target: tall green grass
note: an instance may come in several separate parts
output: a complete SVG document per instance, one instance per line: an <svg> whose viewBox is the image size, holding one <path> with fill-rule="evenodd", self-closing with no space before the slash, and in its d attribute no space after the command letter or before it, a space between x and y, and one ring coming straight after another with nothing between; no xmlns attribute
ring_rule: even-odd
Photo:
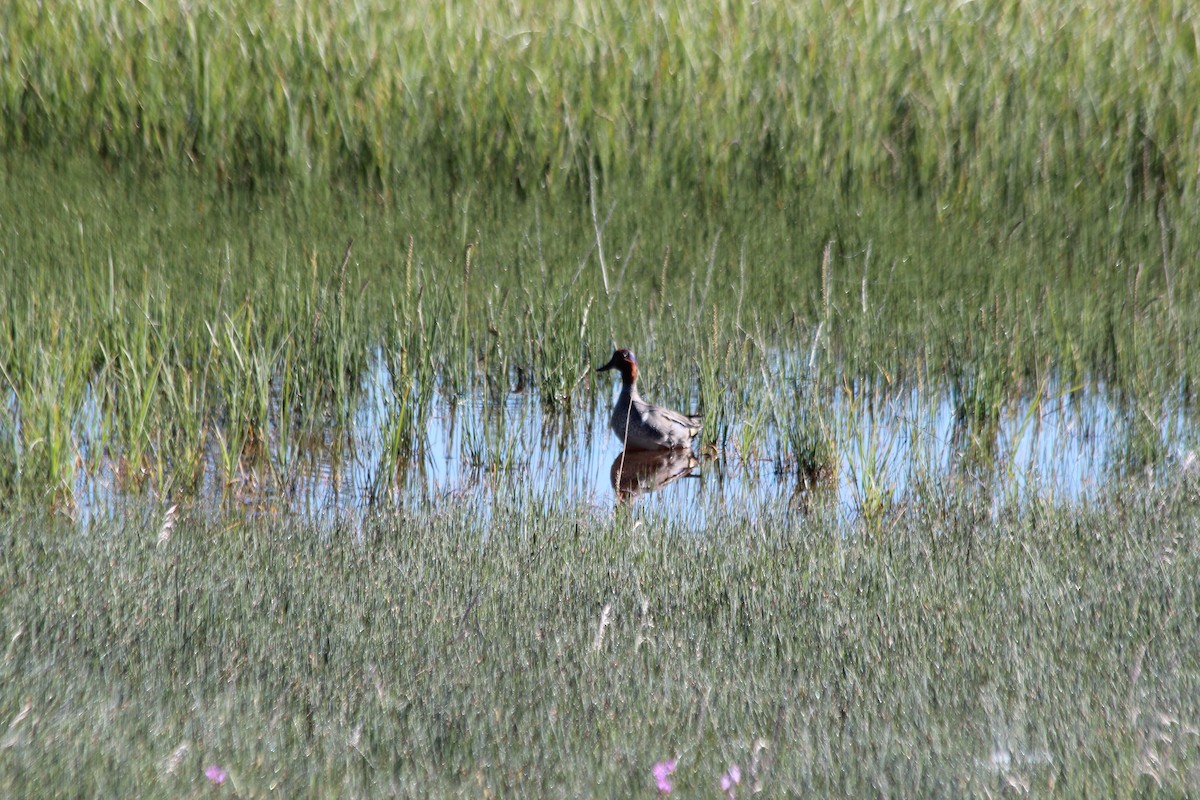
<svg viewBox="0 0 1200 800"><path fill-rule="evenodd" d="M532 191L545 187L586 191L593 171L606 181L681 188L722 198L729 187L753 182L784 189L826 181L843 188L898 187L966 207L1030 208L1049 196L1101 192L1122 202L1193 196L1200 167L1200 133L1192 100L1200 94L1197 60L1200 24L1183 2L1060 4L897 2L726 3L652 2L617 8L603 2L453 3L306 0L184 3L167 0L122 4L85 0L54 4L16 0L0 8L0 147L87 153L105 160L192 169L250 184L281 175L305 183L346 177L398 192L432 168L462 186L482 180Z"/></svg>
<svg viewBox="0 0 1200 800"><path fill-rule="evenodd" d="M1200 566L1194 484L1184 479L1148 490L1129 486L1093 509L1038 508L987 520L973 503L930 501L881 527L866 521L847 532L827 514L798 515L781 508L751 518L732 507L699 535L658 518L545 507L518 485L502 491L490 514L451 499L428 515L389 514L327 529L237 514L206 519L185 513L162 536L163 513L131 513L85 531L42 514L0 517L4 644L0 664L0 791L9 797L35 794L174 795L213 791L202 770L215 763L231 775L221 791L236 794L454 796L462 794L652 796L651 764L676 756L678 793L718 798L717 779L734 762L769 796L852 796L889 792L927 796L993 796L1024 786L1037 793L1119 796L1197 792L1197 570Z"/></svg>

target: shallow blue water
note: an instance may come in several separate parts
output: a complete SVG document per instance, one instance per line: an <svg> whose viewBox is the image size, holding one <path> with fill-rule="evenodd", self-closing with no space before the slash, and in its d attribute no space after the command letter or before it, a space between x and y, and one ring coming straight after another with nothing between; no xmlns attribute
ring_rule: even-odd
<svg viewBox="0 0 1200 800"><path fill-rule="evenodd" d="M194 495L123 494L110 469L81 470L76 481L75 515L83 525L129 503L168 506L177 502L224 511L232 505L254 515L296 515L318 521L360 521L367 514L399 510L435 510L444 504L468 502L488 516L497 508L540 506L610 516L618 507L701 530L713 517L777 518L781 515L831 514L848 522L874 510L900 514L908 505L966 496L992 512L1029 502L1068 504L1100 500L1116 481L1153 480L1156 472L1196 464L1197 426L1185 411L1160 408L1157 428L1167 454L1150 469L1132 471L1123 450L1131 429L1130 413L1119 408L1103 390L1051 387L1006 409L985 441L958 418L950 390L903 387L873 394L867 403L836 389L825 401L825 414L835 442L836 464L820 479L796 473L770 426L752 435L753 449L746 451L741 425L731 427L724 451L687 454L650 463L621 462L621 447L607 426L607 405L550 414L530 390L493 399L436 397L411 457L388 461L384 443L393 388L384 358L378 354L364 379L365 390L343 448L327 439L271 454L270 464L253 467L244 478L228 483L221 473L215 443L202 485ZM103 422L91 393L78 415L80 450L86 455Z"/></svg>

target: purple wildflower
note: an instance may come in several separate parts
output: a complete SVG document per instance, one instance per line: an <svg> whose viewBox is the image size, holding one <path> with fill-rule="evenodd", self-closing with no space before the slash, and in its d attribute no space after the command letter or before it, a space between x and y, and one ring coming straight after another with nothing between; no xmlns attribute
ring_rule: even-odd
<svg viewBox="0 0 1200 800"><path fill-rule="evenodd" d="M741 782L741 773L740 768L737 764L732 764L728 772L721 777L720 782L720 787L722 791L726 793L727 797L731 799L735 797L735 787Z"/></svg>
<svg viewBox="0 0 1200 800"><path fill-rule="evenodd" d="M227 771L221 767L215 764L207 767L204 772L205 776L214 784L219 785L225 782L228 776Z"/></svg>
<svg viewBox="0 0 1200 800"><path fill-rule="evenodd" d="M672 792L673 788L668 776L674 771L677 765L677 759L672 759L668 761L655 763L652 769L652 773L655 779L657 787L660 793L664 794L668 794Z"/></svg>

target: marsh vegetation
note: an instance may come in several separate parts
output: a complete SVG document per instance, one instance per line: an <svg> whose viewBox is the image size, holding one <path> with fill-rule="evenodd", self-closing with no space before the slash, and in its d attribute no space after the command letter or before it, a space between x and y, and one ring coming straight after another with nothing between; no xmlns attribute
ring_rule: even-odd
<svg viewBox="0 0 1200 800"><path fill-rule="evenodd" d="M1196 583L1200 466L1195 394L1200 349L1196 20L1184 6L1013 9L999 4L644 5L624 13L597 3L439 7L396 3L40 4L18 0L0 9L0 553L0 793L189 794L216 782L240 795L653 795L652 765L675 760L678 791L712 797L737 763L742 793L955 795L1195 793L1200 773ZM648 397L704 417L703 442L691 456L625 463L606 423L613 382L594 373L616 343L636 349Z"/></svg>

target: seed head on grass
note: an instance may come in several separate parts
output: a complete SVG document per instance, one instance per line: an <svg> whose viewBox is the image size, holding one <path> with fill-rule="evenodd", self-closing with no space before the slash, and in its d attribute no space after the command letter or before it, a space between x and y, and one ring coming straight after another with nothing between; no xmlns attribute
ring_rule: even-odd
<svg viewBox="0 0 1200 800"><path fill-rule="evenodd" d="M175 504L170 507L164 514L162 523L157 538L157 546L165 545L170 539L171 533L176 523L177 509L179 505Z"/></svg>

